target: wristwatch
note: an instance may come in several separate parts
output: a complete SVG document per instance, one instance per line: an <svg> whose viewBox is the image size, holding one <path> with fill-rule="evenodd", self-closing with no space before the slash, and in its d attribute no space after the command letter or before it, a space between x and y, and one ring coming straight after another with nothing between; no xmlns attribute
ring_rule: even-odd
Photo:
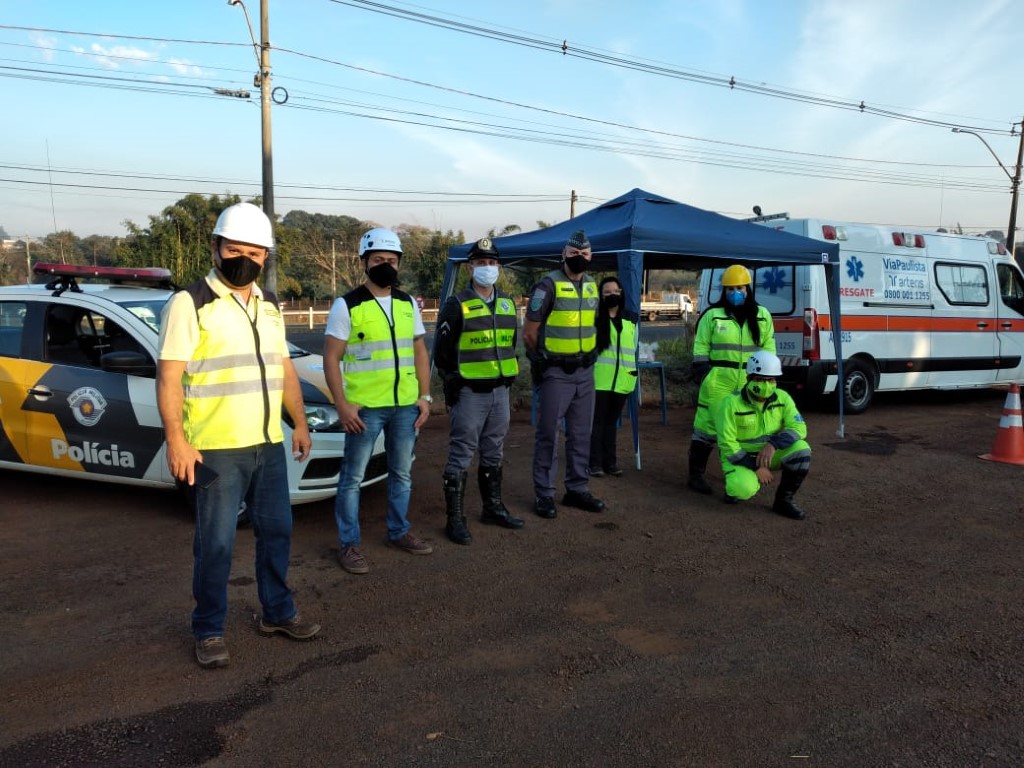
<svg viewBox="0 0 1024 768"><path fill-rule="evenodd" d="M431 404L433 403L433 399L432 395L428 393L429 394L420 395L418 399L423 400Z"/></svg>

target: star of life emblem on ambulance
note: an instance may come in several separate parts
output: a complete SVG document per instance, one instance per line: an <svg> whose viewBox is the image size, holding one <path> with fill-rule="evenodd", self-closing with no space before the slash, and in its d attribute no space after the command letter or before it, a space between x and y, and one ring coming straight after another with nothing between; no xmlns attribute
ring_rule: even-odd
<svg viewBox="0 0 1024 768"><path fill-rule="evenodd" d="M84 426L91 427L98 423L107 407L107 402L101 393L93 387L80 387L71 393L67 400L75 419Z"/></svg>

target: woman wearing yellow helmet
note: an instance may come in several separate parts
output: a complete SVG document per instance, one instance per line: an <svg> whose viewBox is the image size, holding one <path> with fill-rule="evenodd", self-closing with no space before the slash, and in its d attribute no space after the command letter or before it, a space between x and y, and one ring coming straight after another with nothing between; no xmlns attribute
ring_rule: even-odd
<svg viewBox="0 0 1024 768"><path fill-rule="evenodd" d="M708 459L716 443L714 414L725 397L744 386L746 380L745 365L752 354L760 349L775 353L774 327L771 314L754 300L751 273L746 267L736 264L727 268L722 275L722 292L719 300L708 308L698 320L693 351L693 376L700 386L689 455L689 472L688 487L700 493L709 494L713 491L704 476Z"/></svg>

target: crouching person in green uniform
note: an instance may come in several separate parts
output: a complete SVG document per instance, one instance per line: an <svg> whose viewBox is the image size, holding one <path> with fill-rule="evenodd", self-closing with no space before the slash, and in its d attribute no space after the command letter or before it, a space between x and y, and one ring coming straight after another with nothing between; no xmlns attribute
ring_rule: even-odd
<svg viewBox="0 0 1024 768"><path fill-rule="evenodd" d="M776 389L777 379L782 373L780 359L774 354L763 350L753 353L746 365L747 381L743 388L723 400L716 416L717 441L726 484L725 501L731 503L752 498L762 487L774 483L773 470L782 470L773 506L773 512L792 519L803 520L807 514L793 502L795 494L808 474L812 452L806 440L807 430L805 422L788 393Z"/></svg>

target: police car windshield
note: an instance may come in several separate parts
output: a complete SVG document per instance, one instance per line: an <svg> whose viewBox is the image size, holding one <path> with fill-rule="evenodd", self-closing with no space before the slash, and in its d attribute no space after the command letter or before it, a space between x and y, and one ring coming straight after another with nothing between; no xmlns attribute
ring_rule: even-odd
<svg viewBox="0 0 1024 768"><path fill-rule="evenodd" d="M159 334L161 314L166 299L159 300L123 302L121 305L144 322L155 332Z"/></svg>

